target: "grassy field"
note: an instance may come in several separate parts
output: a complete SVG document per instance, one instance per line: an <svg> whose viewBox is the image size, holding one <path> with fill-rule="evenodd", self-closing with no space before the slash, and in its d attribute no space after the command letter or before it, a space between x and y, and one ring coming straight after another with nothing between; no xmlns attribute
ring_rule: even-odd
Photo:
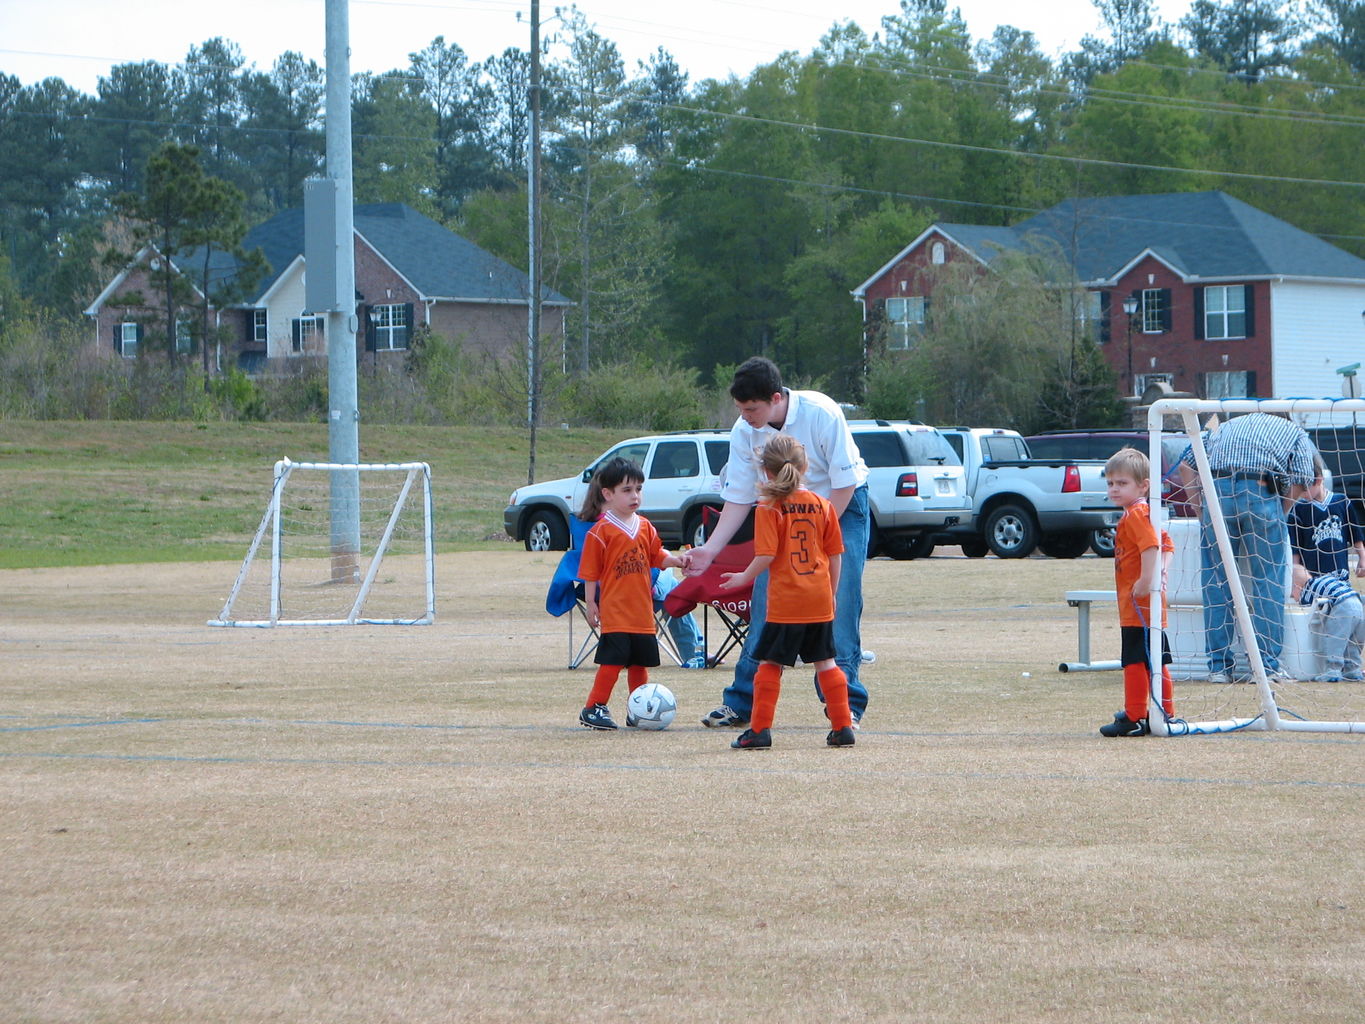
<svg viewBox="0 0 1365 1024"><path fill-rule="evenodd" d="M280 458L325 461L329 445L324 424L175 423L106 421L46 422L0 420L0 568L241 558L265 507L274 462ZM424 461L431 464L438 550L463 550L501 546L501 514L511 490L527 481L528 432L509 428L370 426L361 430L362 461ZM546 429L539 434L537 480L571 475L624 434L620 431Z"/></svg>
<svg viewBox="0 0 1365 1024"><path fill-rule="evenodd" d="M566 669L566 625L543 613L544 588L558 558L503 548L438 556L438 621L429 627L207 629L234 569L224 562L2 570L0 582L0 1019L18 1024L491 1022L495 1024L692 1024L760 1018L783 1022L1337 1024L1360 1019L1365 986L1363 736L1288 734L1104 741L1094 732L1120 702L1119 673L1059 674L1056 664L1076 651L1076 616L1061 594L1111 585L1113 564L1097 559L968 560L943 550L928 560L868 564L864 641L878 656L863 672L873 699L854 749L830 750L806 673L788 674L769 752L731 751L732 732L700 727L731 673L660 668L652 674L678 693L680 717L665 733L589 733L575 723L592 675ZM1097 650L1118 650L1113 615L1096 617Z"/></svg>

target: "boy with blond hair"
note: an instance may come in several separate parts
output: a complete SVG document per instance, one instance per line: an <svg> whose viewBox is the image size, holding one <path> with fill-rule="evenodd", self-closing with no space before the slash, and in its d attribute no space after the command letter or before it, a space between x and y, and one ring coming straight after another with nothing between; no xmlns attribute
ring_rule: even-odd
<svg viewBox="0 0 1365 1024"><path fill-rule="evenodd" d="M1124 709L1098 730L1105 737L1136 737L1150 733L1147 711L1153 671L1149 657L1151 628L1157 624L1152 595L1161 593L1165 569L1174 547L1165 531L1158 540L1149 510L1150 468L1148 457L1134 448L1124 448L1111 457L1104 468L1109 500L1125 510L1115 528L1115 550L1114 563L1122 648L1121 661L1124 678ZM1162 707L1167 716L1173 714L1172 683L1168 666L1172 660L1164 632L1162 638ZM1163 630L1166 625L1165 602L1162 594L1159 623Z"/></svg>

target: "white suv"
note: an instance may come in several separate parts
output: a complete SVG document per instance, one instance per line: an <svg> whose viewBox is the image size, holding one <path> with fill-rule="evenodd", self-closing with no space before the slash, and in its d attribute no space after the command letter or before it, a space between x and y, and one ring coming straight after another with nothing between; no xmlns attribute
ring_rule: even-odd
<svg viewBox="0 0 1365 1024"><path fill-rule="evenodd" d="M929 556L933 549L936 535L949 527L970 525L973 521L972 502L967 492L964 467L947 439L934 427L905 421L855 420L848 423L869 471L868 486L872 520L869 538L869 557L881 552L899 560Z"/></svg>
<svg viewBox="0 0 1365 1024"><path fill-rule="evenodd" d="M606 459L623 456L641 467L646 477L640 512L655 526L666 546L676 547L684 543L700 543L703 506L719 509L722 505L719 476L729 457L729 430L712 429L633 438L616 445L596 459L578 476L524 486L513 492L504 513L504 530L514 540L522 540L529 551L566 550L569 542L568 517L581 509L594 469Z"/></svg>

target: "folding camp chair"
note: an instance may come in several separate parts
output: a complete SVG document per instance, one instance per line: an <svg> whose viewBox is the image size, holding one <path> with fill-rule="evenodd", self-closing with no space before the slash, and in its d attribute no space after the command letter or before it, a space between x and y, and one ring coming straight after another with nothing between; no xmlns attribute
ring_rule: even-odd
<svg viewBox="0 0 1365 1024"><path fill-rule="evenodd" d="M588 622L582 579L578 575L583 541L592 525L570 515L570 547L560 559L547 591L545 606L548 613L557 618L569 614L568 647L568 669L576 669L594 653L600 637L599 631ZM667 614L656 601L655 613L656 631L661 653L678 665L682 664L675 642L667 627ZM579 642L575 640L575 620L580 620L586 633Z"/></svg>
<svg viewBox="0 0 1365 1024"><path fill-rule="evenodd" d="M706 571L698 575L685 577L664 600L664 609L669 615L678 616L690 613L700 604L703 609L703 644L708 668L718 664L734 650L742 648L748 633L753 586L724 591L720 587L722 573L742 572L754 557L753 511L732 539L716 556ZM709 623L713 611L719 622L721 634L713 654L710 639ZM718 514L708 506L703 511L703 529L708 535Z"/></svg>

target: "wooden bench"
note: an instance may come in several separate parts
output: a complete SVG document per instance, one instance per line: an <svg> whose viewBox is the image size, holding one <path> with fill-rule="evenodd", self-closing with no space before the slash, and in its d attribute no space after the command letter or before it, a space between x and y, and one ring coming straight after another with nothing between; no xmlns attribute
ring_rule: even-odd
<svg viewBox="0 0 1365 1024"><path fill-rule="evenodd" d="M1065 597L1068 604L1077 609L1078 643L1078 660L1074 662L1063 662L1059 664L1059 672L1070 672L1116 670L1122 666L1119 660L1099 661L1091 661L1090 626L1090 615L1091 605L1096 602L1117 603L1116 590L1079 590L1066 592Z"/></svg>

